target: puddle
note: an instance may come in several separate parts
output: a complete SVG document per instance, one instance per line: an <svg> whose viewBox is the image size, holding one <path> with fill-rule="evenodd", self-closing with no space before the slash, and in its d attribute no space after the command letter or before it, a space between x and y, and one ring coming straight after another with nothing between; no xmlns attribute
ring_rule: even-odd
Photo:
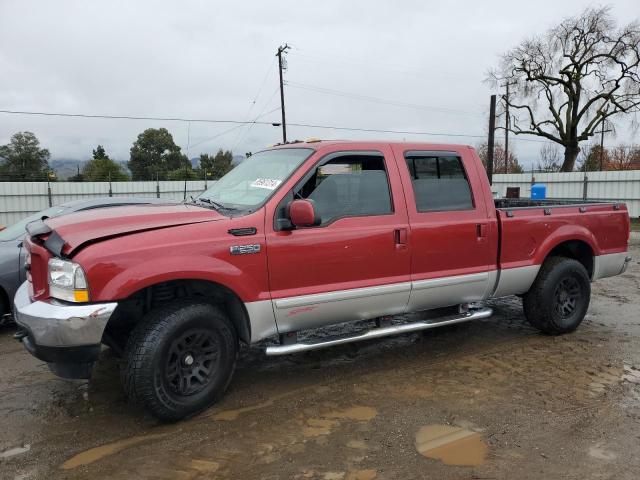
<svg viewBox="0 0 640 480"><path fill-rule="evenodd" d="M330 434L333 427L334 427L340 423L336 420L311 418L306 421L307 426L303 427L303 435L306 437L312 437Z"/></svg>
<svg viewBox="0 0 640 480"><path fill-rule="evenodd" d="M421 428L417 433L415 439L416 450L425 457L442 461L445 465L475 466L482 465L485 461L488 449L479 433L457 427L444 425L429 425Z"/></svg>
<svg viewBox="0 0 640 480"><path fill-rule="evenodd" d="M30 444L25 444L24 446L11 448L4 451L0 452L0 458L8 458L28 452L29 452L31 447Z"/></svg>
<svg viewBox="0 0 640 480"><path fill-rule="evenodd" d="M346 475L345 480L371 480L375 479L377 475L377 471L372 469L367 469L363 470L359 470L351 471L347 472L347 477Z"/></svg>
<svg viewBox="0 0 640 480"><path fill-rule="evenodd" d="M72 457L68 460L64 462L60 468L65 470L73 469L79 466L90 464L105 457L115 454L128 447L154 439L162 438L168 434L153 434L151 435L136 436L118 441L93 448L80 453Z"/></svg>
<svg viewBox="0 0 640 480"><path fill-rule="evenodd" d="M213 461L197 459L192 459L189 463L189 467L201 473L213 473L217 471L220 467L219 463Z"/></svg>
<svg viewBox="0 0 640 480"><path fill-rule="evenodd" d="M216 413L207 413L202 416L207 417L211 417L215 420L220 421L230 421L235 420L242 414L269 407L273 405L275 401L285 398L291 395L305 392L314 387L305 387L300 389L294 390L278 395L272 397L260 403L242 408L224 411Z"/></svg>
<svg viewBox="0 0 640 480"><path fill-rule="evenodd" d="M332 411L321 415L320 418L310 418L304 421L303 434L306 437L316 437L330 434L333 428L341 424L340 420L363 421L369 421L377 416L377 410L371 407L363 406L354 406L342 410Z"/></svg>
<svg viewBox="0 0 640 480"><path fill-rule="evenodd" d="M330 412L322 416L327 418L342 419L354 420L359 421L369 421L377 416L377 410L371 407L361 406L356 406L340 411Z"/></svg>

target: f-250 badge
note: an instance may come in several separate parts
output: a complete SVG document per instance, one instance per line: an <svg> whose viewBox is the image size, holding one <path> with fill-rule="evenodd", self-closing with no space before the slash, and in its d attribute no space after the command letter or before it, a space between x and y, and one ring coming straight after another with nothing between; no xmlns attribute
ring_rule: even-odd
<svg viewBox="0 0 640 480"><path fill-rule="evenodd" d="M230 252L232 255L255 254L260 252L261 248L260 244L250 244L248 245L238 245L230 247Z"/></svg>

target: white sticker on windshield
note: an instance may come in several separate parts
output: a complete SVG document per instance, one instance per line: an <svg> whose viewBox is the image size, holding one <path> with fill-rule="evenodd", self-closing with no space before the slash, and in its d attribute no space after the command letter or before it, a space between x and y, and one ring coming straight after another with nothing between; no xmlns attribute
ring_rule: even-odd
<svg viewBox="0 0 640 480"><path fill-rule="evenodd" d="M273 190L281 183L281 180L273 179L262 178L258 178L250 184L251 187L262 188Z"/></svg>

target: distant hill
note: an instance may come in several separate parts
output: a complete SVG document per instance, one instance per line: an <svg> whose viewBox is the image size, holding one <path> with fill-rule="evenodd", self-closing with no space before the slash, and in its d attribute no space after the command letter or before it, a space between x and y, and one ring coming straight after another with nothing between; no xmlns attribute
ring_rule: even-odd
<svg viewBox="0 0 640 480"><path fill-rule="evenodd" d="M56 172L56 175L59 180L65 180L78 173L78 166L81 172L87 160L83 160L66 158L57 158L49 161L50 168ZM126 161L119 161L115 161L120 164L125 172L130 173L128 169Z"/></svg>
<svg viewBox="0 0 640 480"><path fill-rule="evenodd" d="M82 160L66 158L55 158L57 159L50 160L49 163L50 168L56 172L57 178L61 180L65 180L72 176L77 174L78 166L81 171L83 167L87 160Z"/></svg>

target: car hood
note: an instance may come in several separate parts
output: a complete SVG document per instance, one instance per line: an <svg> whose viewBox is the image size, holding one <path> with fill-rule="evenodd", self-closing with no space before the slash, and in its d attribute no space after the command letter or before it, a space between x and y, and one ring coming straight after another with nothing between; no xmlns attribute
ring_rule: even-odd
<svg viewBox="0 0 640 480"><path fill-rule="evenodd" d="M47 243L57 244L56 253L69 255L85 244L100 240L134 233L190 224L215 221L225 218L214 210L191 204L163 204L161 205L137 205L88 210L48 219L44 222L48 228L41 233L43 237L47 236L45 246L50 249Z"/></svg>

